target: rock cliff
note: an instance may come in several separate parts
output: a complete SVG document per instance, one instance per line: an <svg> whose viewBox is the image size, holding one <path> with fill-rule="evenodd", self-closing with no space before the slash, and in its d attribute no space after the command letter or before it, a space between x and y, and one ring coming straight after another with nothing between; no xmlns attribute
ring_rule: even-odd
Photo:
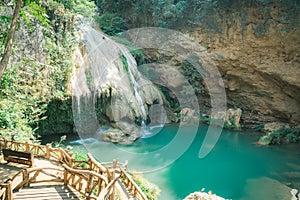
<svg viewBox="0 0 300 200"><path fill-rule="evenodd" d="M299 21L300 11L300 5L299 1L235 1L225 7L224 2L216 5L212 11L198 10L205 16L202 21L196 21L193 25L182 28L182 31L194 37L198 43L207 46L208 51L213 55L214 60L222 75L228 99L228 106L242 108L243 112L242 119L242 123L251 124L258 122L277 121L281 121L296 124L300 122L300 95L299 91L300 87L300 40L299 36L300 32L300 25ZM209 24L216 24L210 28Z"/></svg>
<svg viewBox="0 0 300 200"><path fill-rule="evenodd" d="M221 73L226 91L228 108L242 108L241 124L254 128L258 124L276 121L284 122L296 125L300 123L300 95L299 91L300 87L300 25L299 21L300 11L300 2L296 0L280 1L261 0L259 1L240 1L213 0L197 2L191 1L186 10L185 16L177 26L170 27L178 30L195 39L195 42L205 47L208 52ZM184 73L183 59L175 59L168 53L148 49L144 51L149 62L163 63L166 59L168 63L178 68L179 66ZM197 93L201 110L209 112L210 106L208 91L203 90ZM189 82L197 83L192 86L197 85L205 89L205 85L201 79L197 80L193 79ZM195 75L195 73L183 74L189 78ZM187 44L186 48L191 49Z"/></svg>

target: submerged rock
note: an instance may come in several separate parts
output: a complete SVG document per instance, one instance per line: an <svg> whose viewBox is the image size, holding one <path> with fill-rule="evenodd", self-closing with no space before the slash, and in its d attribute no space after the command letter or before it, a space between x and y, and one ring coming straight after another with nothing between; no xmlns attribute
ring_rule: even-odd
<svg viewBox="0 0 300 200"><path fill-rule="evenodd" d="M276 180L266 177L259 177L261 178L253 179L249 179L245 187L245 196L240 200L266 199L270 199L290 200L291 198L291 188L283 184Z"/></svg>

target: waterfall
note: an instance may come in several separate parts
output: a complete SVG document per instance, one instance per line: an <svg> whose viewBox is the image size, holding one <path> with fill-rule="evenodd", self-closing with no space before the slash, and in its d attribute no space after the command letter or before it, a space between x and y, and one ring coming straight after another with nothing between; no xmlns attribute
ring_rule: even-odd
<svg viewBox="0 0 300 200"><path fill-rule="evenodd" d="M142 126L144 126L145 124L144 120L147 119L147 115L145 107L141 96L139 92L139 87L137 81L136 81L134 76L131 70L131 68L137 68L137 64L135 60L132 56L128 51L128 50L121 47L120 48L122 53L125 57L128 65L128 71L129 77L133 87L135 96L137 101L138 101L140 107L143 115L142 118ZM144 125L143 124L144 122Z"/></svg>
<svg viewBox="0 0 300 200"><path fill-rule="evenodd" d="M130 133L122 134L133 141L145 134L146 125L146 121L148 113L148 107L158 103L162 104L162 99L159 92L152 82L144 78L137 69L137 64L134 58L126 48L122 45L109 38L105 35L95 30L91 26L83 25L79 27L82 36L82 46L76 53L76 62L77 64L72 77L73 99L73 110L75 125L79 134L84 134L88 131L97 135L101 129L99 123L101 116L108 123L114 122L115 128L119 128L122 131L128 131L122 123L132 123L132 126L136 126L134 122L137 119L141 119L142 130L138 127Z"/></svg>

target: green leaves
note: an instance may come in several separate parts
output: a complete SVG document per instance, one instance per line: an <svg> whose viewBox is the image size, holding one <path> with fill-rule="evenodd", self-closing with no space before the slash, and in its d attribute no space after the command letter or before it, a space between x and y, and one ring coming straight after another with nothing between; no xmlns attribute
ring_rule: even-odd
<svg viewBox="0 0 300 200"><path fill-rule="evenodd" d="M104 32L107 34L112 36L117 34L127 29L127 21L120 17L115 14L110 13L106 13L104 14L96 17L96 21L100 24L99 25L103 32Z"/></svg>
<svg viewBox="0 0 300 200"><path fill-rule="evenodd" d="M71 61L73 52L78 43L73 34L74 26L69 26L72 22L72 17L67 13L53 11L55 17L49 22L45 8L40 7L39 3L30 1L23 10L21 14L23 18L29 25L19 26L26 31L32 27L32 23L35 22L35 25L40 25L45 26L43 38L43 49L46 60L46 64L39 62L29 55L24 54L20 60L14 60L8 67L1 82L0 91L0 135L7 137L12 133L17 133L19 140L28 140L38 135L36 129L39 128L41 120L45 120L47 116L46 114L49 103L55 99L63 101L70 97L69 84L73 64ZM60 29L55 32L54 28L57 24L66 25L64 28ZM14 45L14 51L22 53L22 49L18 49L18 45ZM0 19L4 22L11 19L3 15ZM23 41L16 42L22 43Z"/></svg>

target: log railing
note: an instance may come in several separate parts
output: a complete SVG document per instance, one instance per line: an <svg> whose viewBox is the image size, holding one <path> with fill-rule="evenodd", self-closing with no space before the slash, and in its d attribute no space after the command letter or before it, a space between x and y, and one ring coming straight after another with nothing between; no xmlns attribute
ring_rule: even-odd
<svg viewBox="0 0 300 200"><path fill-rule="evenodd" d="M69 185L71 186L88 199L101 199L100 196L104 199L110 198L112 194L113 187L115 182L118 180L119 176L115 177L112 181L108 181L107 177L89 170L83 170L75 169L71 168L64 164L65 171L64 176L64 183L65 185Z"/></svg>
<svg viewBox="0 0 300 200"><path fill-rule="evenodd" d="M145 194L141 189L131 177L123 168L119 168L120 172L120 179L121 183L125 186L130 194L137 199L142 200L148 200L147 196Z"/></svg>
<svg viewBox="0 0 300 200"><path fill-rule="evenodd" d="M26 142L9 141L4 139L0 139L0 151L4 148L8 148L12 150L18 151L31 152L33 153L35 157L40 157L65 163L69 166L73 166L74 159L71 152L61 148L52 148L50 144L44 145L39 145Z"/></svg>
<svg viewBox="0 0 300 200"><path fill-rule="evenodd" d="M74 159L71 152L60 148L52 148L50 144L42 145L33 144L26 142L9 141L4 139L0 139L0 150L7 148L17 151L33 152L34 156L56 161L63 163L64 171L54 168L28 168L19 172L11 179L0 185L0 200L10 200L12 196L12 191L17 190L31 183L46 182L64 182L65 185L71 186L88 199L95 199L99 200L103 197L113 199L114 186L117 181L123 184L127 189L131 196L140 200L147 200L147 198L140 188L126 171L127 169L127 162L123 163L117 161L100 163L93 158L92 155L88 154L88 161L79 161ZM53 179L38 179L40 173L52 178ZM55 175L49 171L56 171L62 174L61 176Z"/></svg>
<svg viewBox="0 0 300 200"><path fill-rule="evenodd" d="M149 199L147 197L141 189L126 171L128 167L128 162L122 163L115 160L112 162L104 162L100 163L93 158L89 153L88 155L89 161L91 168L89 169L94 171L94 170L98 173L105 173L111 182L115 176L117 176L121 177L117 180L119 180L121 184L123 184L130 194L132 196L137 199L141 200L145 200Z"/></svg>
<svg viewBox="0 0 300 200"><path fill-rule="evenodd" d="M8 181L7 181L4 183L0 185L0 200L8 200L12 199L13 194L12 193L11 183L9 179Z"/></svg>

